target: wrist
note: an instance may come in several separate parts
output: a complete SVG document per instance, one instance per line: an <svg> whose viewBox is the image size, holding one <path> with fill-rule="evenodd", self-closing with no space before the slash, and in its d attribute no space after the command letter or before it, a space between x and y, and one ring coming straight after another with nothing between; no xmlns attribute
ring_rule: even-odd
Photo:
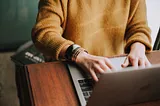
<svg viewBox="0 0 160 106"><path fill-rule="evenodd" d="M89 53L84 49L79 46L80 45L74 44L72 45L70 45L67 49L65 53L65 58L66 60L76 62L77 56L82 53L84 53L82 52Z"/></svg>
<svg viewBox="0 0 160 106"><path fill-rule="evenodd" d="M145 45L139 42L136 42L132 44L131 47L132 48L140 48L145 50Z"/></svg>
<svg viewBox="0 0 160 106"><path fill-rule="evenodd" d="M131 52L133 50L137 50L143 52L141 51L145 52L146 50L146 49L145 45L139 42L136 42L132 44L131 47Z"/></svg>
<svg viewBox="0 0 160 106"><path fill-rule="evenodd" d="M61 51L59 55L59 60L65 60L65 56L67 48L71 45L66 45Z"/></svg>
<svg viewBox="0 0 160 106"><path fill-rule="evenodd" d="M86 52L84 51L80 53L79 54L76 59L75 62L78 63L79 63L83 60L84 60L89 57L89 54Z"/></svg>

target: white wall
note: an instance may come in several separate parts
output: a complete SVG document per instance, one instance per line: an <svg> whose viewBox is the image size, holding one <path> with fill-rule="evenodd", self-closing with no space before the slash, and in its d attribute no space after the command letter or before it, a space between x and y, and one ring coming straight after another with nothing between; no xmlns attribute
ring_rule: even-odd
<svg viewBox="0 0 160 106"><path fill-rule="evenodd" d="M152 32L151 31L152 41L152 45L153 47L158 31L158 30L160 26L160 0L146 0L147 8L147 15L149 27L151 28Z"/></svg>

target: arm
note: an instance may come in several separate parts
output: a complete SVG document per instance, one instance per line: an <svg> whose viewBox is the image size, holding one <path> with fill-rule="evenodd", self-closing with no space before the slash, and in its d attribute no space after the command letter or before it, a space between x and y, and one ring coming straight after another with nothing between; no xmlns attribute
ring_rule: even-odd
<svg viewBox="0 0 160 106"><path fill-rule="evenodd" d="M62 37L62 34L65 28L65 23L67 12L66 7L67 9L67 3L62 3L62 2L66 1L58 0L40 0L39 5L39 10L37 18L36 24L32 31L32 38L35 45L40 51L46 55L51 56L55 59L64 58L65 56L66 50L67 50L69 46L73 44L73 42L67 40ZM103 73L104 71L111 70L109 69L113 67L112 66L109 62L109 59L103 57L95 56L88 54L85 52L81 52L77 57L75 61L77 65L78 65L84 69L85 71L89 72L95 81L98 81L98 79L96 75L96 73Z"/></svg>
<svg viewBox="0 0 160 106"><path fill-rule="evenodd" d="M135 67L142 66L140 67L150 66L151 65L145 54L146 48L144 47L146 46L141 43L137 42L135 43L134 43L131 45L130 52L125 61L123 65L122 63L122 67L126 67L131 64L131 65Z"/></svg>
<svg viewBox="0 0 160 106"><path fill-rule="evenodd" d="M35 45L40 51L46 55L51 56L55 59L58 60L58 59L61 49L67 45L69 45L73 44L73 42L65 39L62 36L63 32L65 28L65 23L67 12L66 7L67 9L67 2L66 0L64 4L64 1L58 0L40 0L39 3L39 9L35 26L34 27L32 30L32 38Z"/></svg>
<svg viewBox="0 0 160 106"><path fill-rule="evenodd" d="M96 73L101 73L101 74L105 72L110 72L112 68L114 70L116 69L112 64L108 58L99 56L95 56L87 53L88 52L82 51L76 56L76 58L72 60L74 62L84 70L91 75L92 78L96 81L98 81L98 77L97 77ZM64 58L66 54L66 52L70 45L65 46L63 49L62 49L60 53L60 57ZM74 55L74 54L76 51L71 54ZM76 50L78 50L77 48Z"/></svg>
<svg viewBox="0 0 160 106"><path fill-rule="evenodd" d="M147 51L151 51L152 47L151 48L151 43L150 30L147 24L146 11L146 7L145 0L131 0L131 8L130 15L128 20L128 24L127 26L125 38L126 42L125 51L127 53L129 53L128 58L122 66L125 67L129 65L129 62L130 64L137 67L138 65L143 66L147 66L151 64L149 62L145 55L146 50Z"/></svg>

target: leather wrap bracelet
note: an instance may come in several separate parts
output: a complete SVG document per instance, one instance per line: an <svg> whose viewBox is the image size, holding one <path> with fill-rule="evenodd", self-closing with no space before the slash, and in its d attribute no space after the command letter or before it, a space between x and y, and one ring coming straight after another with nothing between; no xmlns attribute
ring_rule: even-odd
<svg viewBox="0 0 160 106"><path fill-rule="evenodd" d="M80 46L76 44L73 44L69 46L66 51L65 56L66 59L71 61L72 59L72 55L75 51L76 49L80 48Z"/></svg>
<svg viewBox="0 0 160 106"><path fill-rule="evenodd" d="M80 45L74 44L70 46L69 46L66 51L65 56L66 59L70 61L75 61L78 55L79 54L84 51L84 52L89 53L84 49L79 46Z"/></svg>
<svg viewBox="0 0 160 106"><path fill-rule="evenodd" d="M73 51L72 57L72 61L76 61L77 56L82 52L84 52L88 53L85 49L81 48L78 48L74 53Z"/></svg>

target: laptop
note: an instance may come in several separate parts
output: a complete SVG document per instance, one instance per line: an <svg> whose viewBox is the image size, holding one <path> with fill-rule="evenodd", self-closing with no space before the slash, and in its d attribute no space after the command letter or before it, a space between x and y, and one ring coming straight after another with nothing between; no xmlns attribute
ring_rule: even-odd
<svg viewBox="0 0 160 106"><path fill-rule="evenodd" d="M67 64L76 92L81 106L123 106L125 105L137 103L160 99L160 83L159 85L160 77L160 65L152 65L151 67L143 68L138 68L136 69L132 67L122 69L121 65L124 61L126 57L124 56L120 57L110 58L111 62L115 65L118 70L119 71L109 73L101 74L103 75L98 75L99 79L100 80L96 83L94 82L90 75L85 72L74 64Z"/></svg>

